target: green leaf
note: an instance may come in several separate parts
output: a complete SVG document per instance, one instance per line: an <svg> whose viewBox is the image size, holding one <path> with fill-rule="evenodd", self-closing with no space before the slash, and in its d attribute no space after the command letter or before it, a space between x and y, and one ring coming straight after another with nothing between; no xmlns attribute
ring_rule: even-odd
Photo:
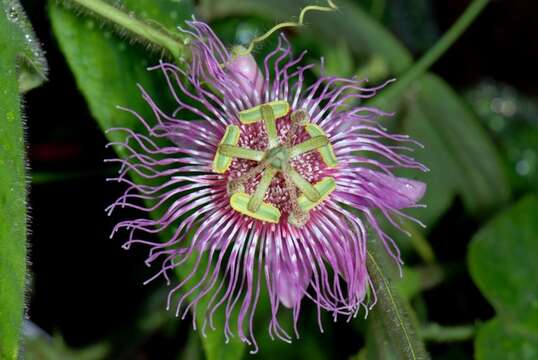
<svg viewBox="0 0 538 360"><path fill-rule="evenodd" d="M158 61L155 57L141 46L132 46L120 39L108 27L102 28L97 20L91 18L79 17L58 5L55 1L49 1L49 12L54 32L68 63L74 74L79 88L86 99L92 114L104 130L114 127L127 127L136 131L142 126L133 116L117 109L116 106L126 106L151 119L152 113L141 98L137 83L158 99L169 100L164 82L157 79L159 75L148 73L147 66ZM192 13L188 2L184 2L186 8L180 12L177 6L168 1L130 1L124 3L141 12L151 11L151 18L168 26L173 26L169 13L175 12L177 21L182 21L178 16L184 19ZM159 8L162 12L159 18L156 12ZM170 5L166 10L163 4Z"/></svg>
<svg viewBox="0 0 538 360"><path fill-rule="evenodd" d="M475 359L480 360L533 360L538 358L538 334L529 332L523 329L519 329L505 323L499 319L496 318L482 325L475 341Z"/></svg>
<svg viewBox="0 0 538 360"><path fill-rule="evenodd" d="M40 336L29 337L25 339L25 351L24 349L25 358L29 359L52 360L62 359L63 360L98 360L105 359L109 351L109 345L105 343L94 344L81 349L74 349L69 347L61 336L56 334L51 338Z"/></svg>
<svg viewBox="0 0 538 360"><path fill-rule="evenodd" d="M444 278L444 274L442 268L437 265L425 265L427 266L415 267L404 267L404 276L394 279L394 286L405 300L409 301L415 296L426 290L430 289L440 284Z"/></svg>
<svg viewBox="0 0 538 360"><path fill-rule="evenodd" d="M423 144L424 148L416 150L412 156L428 167L431 171L423 173L412 170L401 170L399 175L413 178L425 182L428 186L425 196L420 203L427 204L427 209L409 209L408 213L419 219L429 227L433 226L452 204L455 196L461 196L469 213L479 215L503 205L509 200L511 193L507 175L498 151L474 114L444 81L432 74L428 74L419 80L417 86L410 90L407 98L406 111L402 111L401 128L397 131L409 135ZM402 234L395 234L395 238L403 238Z"/></svg>
<svg viewBox="0 0 538 360"><path fill-rule="evenodd" d="M158 62L156 58L139 46L132 47L117 37L107 28L101 28L95 19L79 17L50 0L49 5L50 15L55 35L72 71L76 77L77 84L87 101L91 112L103 130L115 127L126 127L136 131L144 132L140 123L131 115L116 109L117 105L128 107L147 119L154 119L153 114L142 98L136 84L141 84L148 93L164 108L173 108L173 100L167 90L167 85L157 73L148 73L145 67ZM190 1L183 1L178 5L177 1L169 0L130 0L124 2L126 7L138 13L140 17L148 17L163 24L171 31L193 13ZM207 359L239 359L244 351L244 344L233 338L228 344L224 343L223 329L224 315L216 312L214 321L217 331L208 331L205 337L200 337ZM176 269L179 276L184 277L190 273L188 267L184 266ZM110 140L121 140L121 134L109 133ZM198 313L199 327L204 314ZM142 184L143 180L134 176L137 182ZM203 302L198 306L199 310L204 309Z"/></svg>
<svg viewBox="0 0 538 360"><path fill-rule="evenodd" d="M492 345L500 336L496 331L502 324L506 337L498 345L497 359L516 351L522 354L538 354L538 283L536 279L538 264L535 258L538 251L538 223L536 214L538 214L538 196L529 195L511 208L499 215L477 233L471 242L468 259L471 276L481 291L494 307L498 317L480 329L476 345L478 354L489 354ZM485 355L479 359L490 358ZM537 358L533 356L525 358Z"/></svg>
<svg viewBox="0 0 538 360"><path fill-rule="evenodd" d="M384 260L385 254L382 249L371 249L378 246L370 246L367 261L368 272L377 296L377 303L372 312L371 316L374 329L375 343L378 355L372 358L379 359L388 359L392 358L399 359L430 359L423 344L418 335L416 320L410 307L399 295L392 285L384 270L388 262Z"/></svg>
<svg viewBox="0 0 538 360"><path fill-rule="evenodd" d="M458 165L450 152L444 147L442 137L436 130L435 126L416 103L409 103L408 112L404 115L402 126L403 128L401 132L409 135L418 140L424 145L424 149L418 149L413 156L431 170L425 173L408 170L401 171L400 175L413 178L427 183L427 190L424 197L420 203L427 204L427 210L419 209L410 209L409 213L417 217L428 226L435 224L435 222L450 206L457 192L457 186L454 182L452 174L457 173Z"/></svg>
<svg viewBox="0 0 538 360"><path fill-rule="evenodd" d="M476 214L499 206L507 202L510 197L510 188L498 153L487 133L480 125L475 116L467 106L446 83L436 76L431 74L423 77L418 86L417 103L425 117L439 136L440 143L434 144L439 155L438 161L451 157L452 161L448 163L452 174L447 178L462 196L466 206L471 212ZM432 144L437 140L427 138ZM445 166L444 162L439 165Z"/></svg>
<svg viewBox="0 0 538 360"><path fill-rule="evenodd" d="M495 218L478 232L473 238L469 251L469 264L472 277L482 292L495 308L498 314L516 321L527 323L538 331L538 283L535 276L538 272L538 263L535 258L538 253L538 197L534 195L529 195L514 206Z"/></svg>
<svg viewBox="0 0 538 360"><path fill-rule="evenodd" d="M28 69L25 65L32 64L35 71L45 71L46 65L29 24L19 3L15 1L1 1L0 26L0 295L0 359L18 359L19 341L25 305L24 300L26 269L26 190L24 129L19 93L19 89L26 90L30 88L25 82L19 83L18 78Z"/></svg>

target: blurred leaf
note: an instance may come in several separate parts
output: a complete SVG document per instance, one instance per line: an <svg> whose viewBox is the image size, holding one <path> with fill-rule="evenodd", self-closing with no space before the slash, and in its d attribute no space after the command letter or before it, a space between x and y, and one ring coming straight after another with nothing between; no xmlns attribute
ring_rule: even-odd
<svg viewBox="0 0 538 360"><path fill-rule="evenodd" d="M77 84L87 101L92 114L104 130L114 127L127 127L136 130L143 126L131 115L115 108L119 105L131 108L143 116L152 117L152 113L143 100L136 85L140 85L162 102L169 100L164 81L149 73L146 69L150 62L157 62L156 58L141 46L132 46L118 38L106 27L101 27L98 21L92 18L79 17L51 0L49 4L49 11L53 29L62 51L66 57L67 61L75 76ZM171 1L132 1L125 1L125 5L135 11L149 15L153 19L174 29L176 22L189 17L192 11L189 2L184 1L181 9ZM119 134L110 134L113 138Z"/></svg>
<svg viewBox="0 0 538 360"><path fill-rule="evenodd" d="M331 339L332 331L331 333L332 318L327 322L322 320L324 329L323 334L319 330L317 311L309 308L306 305L301 311L299 327L300 337L291 343L288 343L271 337L267 328L267 324L271 321L271 306L269 300L269 296L265 288L260 297L260 302L257 309L256 322L258 323L256 337L259 342L260 347L260 351L256 358L269 360L278 359L282 360L289 359L298 359L321 360L334 358L334 354ZM278 317L281 326L288 331L293 329L293 323L292 314L281 311ZM322 314L322 319L327 315L328 314Z"/></svg>
<svg viewBox="0 0 538 360"><path fill-rule="evenodd" d="M189 333L187 342L184 350L178 360L203 360L204 358L203 354L201 350L201 346L199 337L194 333Z"/></svg>
<svg viewBox="0 0 538 360"><path fill-rule="evenodd" d="M500 318L496 318L486 323L481 327L479 332L475 341L475 358L478 360L533 360L538 358L538 335L536 332L532 333L505 323Z"/></svg>
<svg viewBox="0 0 538 360"><path fill-rule="evenodd" d="M382 249L371 249L375 247L370 245L367 260L368 271L376 294L377 300L377 305L373 308L370 321L373 322L375 341L377 352L373 359L430 359L418 334L416 320L409 305L400 297L391 284L390 280L385 274L383 269L386 268L383 258L385 254Z"/></svg>
<svg viewBox="0 0 538 360"><path fill-rule="evenodd" d="M25 320L23 328L24 336L24 359L54 360L58 359L67 360L97 360L106 358L109 351L109 344L101 343L88 346L81 349L74 349L69 347L65 342L61 335L57 334L51 336L29 320Z"/></svg>
<svg viewBox="0 0 538 360"><path fill-rule="evenodd" d="M26 67L20 65L22 61L35 65L34 71L45 71L46 65L29 24L18 2L2 0L0 18L0 295L0 359L18 359L19 341L24 311L24 296L26 276L26 194L24 128L21 112L19 89L28 90L27 84L17 82L19 77Z"/></svg>
<svg viewBox="0 0 538 360"><path fill-rule="evenodd" d="M384 58L378 55L373 55L363 64L358 68L355 75L359 78L365 78L372 83L378 83L385 80L389 75L389 70L386 62ZM344 74L336 74L341 76Z"/></svg>
<svg viewBox="0 0 538 360"><path fill-rule="evenodd" d="M490 359L489 354L493 354L493 347L497 350L495 358L504 358L514 351L524 357L514 357L514 359L535 359L538 354L538 283L535 277L538 272L538 263L535 258L538 251L538 196L529 195L514 206L498 216L478 232L473 239L469 251L469 266L472 278L486 298L491 302L497 312L497 317L479 330L476 346L478 359ZM498 328L503 328L504 335L499 335Z"/></svg>
<svg viewBox="0 0 538 360"><path fill-rule="evenodd" d="M55 1L49 1L50 15L54 32L62 50L93 115L104 130L114 127L126 127L135 131L140 130L142 125L131 115L115 109L117 105L122 105L134 110L147 119L153 119L153 115L141 96L135 84L141 84L161 105L170 103L172 97L168 94L166 84L159 76L146 72L149 61L158 62L141 47L132 47L112 34L107 28L101 28L95 20L78 17L71 12L57 5ZM163 24L172 31L175 26L192 15L192 4L188 1L182 1L180 5L174 0L149 1L129 0L124 2L126 7L144 17L148 17ZM220 331L208 331L206 337L201 338L208 359L239 359L243 353L244 345L234 338L225 346L222 332L224 319L220 311L215 318L215 326ZM176 269L180 277L189 274L188 267L181 267ZM121 134L111 134L110 140L118 140ZM203 321L203 314L198 314L197 319ZM137 179L141 184L144 180ZM203 303L198 307L203 309Z"/></svg>
<svg viewBox="0 0 538 360"><path fill-rule="evenodd" d="M439 265L427 265L425 266L410 268L412 267L405 267L403 276L394 279L394 286L404 299L408 301L423 291L434 287L441 283L444 277L443 271Z"/></svg>
<svg viewBox="0 0 538 360"><path fill-rule="evenodd" d="M446 83L436 76L431 74L425 76L421 79L416 100L424 116L431 124L441 141L437 146L443 149L447 157L452 157L451 166L456 165L451 175L447 177L462 195L466 207L475 214L497 207L507 201L510 197L510 190L503 167L496 149L485 131L480 125L472 112ZM445 164L436 162L437 166ZM447 172L446 168L440 171Z"/></svg>
<svg viewBox="0 0 538 360"><path fill-rule="evenodd" d="M331 76L347 76L349 77L353 76L354 66L353 59L348 46L344 41L341 41L336 44L332 44L323 48L324 66L324 74ZM321 67L315 69L316 75L321 76Z"/></svg>
<svg viewBox="0 0 538 360"><path fill-rule="evenodd" d="M196 308L196 313L192 312L196 317L197 329L207 360L237 360L243 357L245 348L245 344L239 341L238 337L230 338L228 342L225 341L224 332L224 325L226 321L225 313L222 308L214 313L213 318L214 330L208 326L205 330L205 335L201 334L201 330L206 313L205 310L208 306L212 294L211 292L198 301ZM194 274L187 283L186 288L192 288L203 280L204 270L194 271L196 264L198 255L193 255L182 266L175 269L180 278L186 278L192 274ZM207 251L201 257L198 265L198 269L205 269L210 266ZM238 308L234 308L229 318L230 324L230 328L237 328L237 322ZM194 227L189 230L188 241L191 239L197 228ZM195 298L198 293L191 294L190 299Z"/></svg>
<svg viewBox="0 0 538 360"><path fill-rule="evenodd" d="M472 277L482 292L494 306L498 314L518 321L527 323L538 331L538 283L535 276L538 272L538 263L535 258L538 253L538 197L534 195L529 195L507 211L503 212L479 231L473 238L469 251L469 264Z"/></svg>
<svg viewBox="0 0 538 360"><path fill-rule="evenodd" d="M74 349L67 346L61 336L55 335L52 339L48 339L40 337L34 338L29 338L25 340L25 348L24 352L25 358L30 360L34 359L45 360L56 360L60 359L65 360L96 360L105 359L108 352L108 344L98 344L89 346L82 349Z"/></svg>
<svg viewBox="0 0 538 360"><path fill-rule="evenodd" d="M404 116L402 126L402 132L411 136L419 141L424 145L424 149L418 149L413 156L431 170L427 173L423 173L415 171L403 170L399 175L410 177L427 183L427 190L424 197L420 202L427 205L427 209L410 209L409 213L418 218L424 223L429 226L434 225L436 221L451 205L457 191L457 186L453 174L458 174L458 166L452 154L443 146L443 138L436 129L434 123L429 119L420 106L416 103L410 101L408 109Z"/></svg>

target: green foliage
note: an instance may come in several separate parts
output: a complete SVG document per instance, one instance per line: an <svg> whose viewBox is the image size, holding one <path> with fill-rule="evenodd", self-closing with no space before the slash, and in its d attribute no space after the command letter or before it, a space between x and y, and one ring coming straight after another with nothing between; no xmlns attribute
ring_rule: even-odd
<svg viewBox="0 0 538 360"><path fill-rule="evenodd" d="M404 85L383 91L374 101L385 110L398 109L398 117L392 126L417 139L425 145L425 149L417 151L415 157L431 169L429 173L402 172L402 176L411 176L428 183L428 190L424 203L428 205L427 211L418 208L414 214L428 225L434 225L449 208L456 196L462 197L467 212L479 218L507 203L511 197L511 190L497 148L474 114L443 79L431 74L425 73L431 62L417 70L410 53L392 34L352 1L338 0L339 10L335 13L310 13L306 16L308 29L300 31L302 39L309 38L315 49L327 55L327 72L336 75L366 74L377 81L391 75L404 77ZM469 260L473 278L497 311L497 317L481 327L476 340L477 359L504 358L529 359L537 357L538 301L532 276L538 269L530 256L536 253L537 220L531 216L538 210L535 197L530 197L495 220L480 232L473 241ZM55 35L93 115L103 130L115 127L123 127L143 132L142 126L131 114L115 109L118 104L132 109L147 119L153 119L153 115L134 84L141 84L164 109L174 109L173 101L158 73L148 73L145 68L158 61L154 46L145 47L150 39L134 31L143 46L127 44L124 31L111 23L111 19L101 22L93 17L78 16L55 1L49 0L49 12ZM369 273L379 300L368 321L367 344L357 357L363 359L426 359L428 355L420 338L419 324L407 300L444 280L443 268L435 263L436 257L420 230L407 223L404 227L422 240L414 246L428 265L425 269L406 271L405 276L392 287L386 270L390 268L372 252L368 260ZM13 235L0 225L0 251L8 251L8 255L0 254L0 260L11 259L14 265L0 262L0 293L4 294L4 286L15 288L6 306L0 297L0 316L6 307L15 320L0 331L8 331L8 337L0 336L0 350L3 341L7 341L15 353L23 306L22 297L24 285L24 241L7 243L4 234L10 239L24 237L24 221L21 226L9 228ZM9 46L4 49L10 56L0 58L0 65L9 70L0 73L0 84L5 77L10 97L0 100L0 117L5 112L15 125L0 130L13 131L5 141L22 138L18 98L12 87L17 84L14 72L15 55L22 59L19 73L20 89L26 90L41 82L45 73L40 52L27 52L28 47ZM296 17L300 9L311 1L263 0L203 0L200 5L201 13L213 20L237 15L258 17L268 22L285 21ZM172 38L177 26L193 13L191 1L165 0L124 0L125 8L133 12L132 19L162 30ZM240 359L244 354L244 345L234 338L226 345L222 333L224 315L217 311L215 321L216 331L209 331L206 337L190 336L183 357L201 358L200 343L208 359ZM0 162L15 155L17 172L4 173L0 167L0 175L14 177L0 183L0 216L4 210L24 220L24 178L22 145L19 141L16 152L0 153ZM327 351L318 341L311 325L304 333L299 346L270 341L265 327L258 338L265 356L327 358ZM474 328L464 327L447 330L436 326L429 327L431 338L459 340L467 339L474 334ZM202 277L208 260L202 259L198 272L188 283L193 284ZM195 313L199 329L206 304L202 299ZM383 14L384 1L373 1L372 5L379 18ZM190 272L189 265L176 269L179 278L185 278ZM10 183L16 183L18 197L12 199ZM233 21L228 21L228 30L239 37ZM110 141L123 140L119 133L109 133ZM148 317L154 326L160 326L162 319ZM137 323L137 331L143 332L145 327ZM6 113L3 101L7 101L6 109L17 109ZM484 6L488 1L481 0L479 6ZM137 182L145 181L133 174ZM117 148L121 157L127 155ZM41 181L51 178L47 173ZM171 51L178 58L183 56Z"/></svg>
<svg viewBox="0 0 538 360"><path fill-rule="evenodd" d="M455 194L461 194L467 208L474 214L482 213L506 202L510 196L510 189L498 154L488 135L482 128L470 110L444 81L433 75L426 75L417 86L415 96L409 103L410 110L404 121L404 132L408 133L421 141L426 149L417 152L417 158L430 168L430 173L419 175L420 179L427 182L429 186L428 192L424 201L430 208L427 215L426 224L445 211Z"/></svg>
<svg viewBox="0 0 538 360"><path fill-rule="evenodd" d="M475 356L476 360L535 360L538 356L538 334L505 322L498 318L495 318L482 325L475 341Z"/></svg>
<svg viewBox="0 0 538 360"><path fill-rule="evenodd" d="M24 311L24 302L26 275L26 203L25 164L23 126L19 90L27 90L39 83L44 77L30 75L36 72L44 75L46 66L27 20L18 2L12 1L1 1L0 12L0 177L0 349L0 359L17 359L19 351L19 340ZM19 83L19 77L24 81Z"/></svg>
<svg viewBox="0 0 538 360"><path fill-rule="evenodd" d="M117 37L111 28L102 26L98 20L76 16L73 12L62 7L54 1L49 1L49 13L57 40L75 76L78 86L88 103L91 112L104 131L114 127L125 127L135 130L141 130L142 126L131 114L118 110L116 106L123 106L128 107L148 118L153 118L151 111L142 98L136 84L140 84L157 99L164 102L171 99L166 93L165 83L155 74L150 73L145 69L156 61L155 57L141 46L130 46L123 40ZM172 6L167 11L163 11L159 18L153 11L151 17L169 26L176 20L171 17ZM154 2L142 2L132 1L133 8L141 12L146 8L152 8L154 12L157 7L153 8ZM189 6L178 15L178 9L174 18L180 16L185 17L191 11ZM118 134L111 133L112 140L119 140Z"/></svg>
<svg viewBox="0 0 538 360"><path fill-rule="evenodd" d="M417 324L413 311L392 285L385 269L390 269L388 261L384 261L384 250L379 246L370 246L367 261L368 272L376 293L377 303L372 311L370 323L373 328L375 338L372 344L376 350L369 349L369 359L410 359L417 360L430 358L424 346L418 335Z"/></svg>
<svg viewBox="0 0 538 360"><path fill-rule="evenodd" d="M64 339L58 335L56 335L51 339L39 336L25 339L25 351L24 349L25 358L29 359L52 360L56 360L60 359L65 360L99 360L105 358L108 351L107 345L103 344L99 344L87 347L82 350L75 350L68 347L65 343Z"/></svg>
<svg viewBox="0 0 538 360"><path fill-rule="evenodd" d="M487 323L480 329L476 342L476 351L477 359L535 359L538 355L538 283L535 275L538 271L538 264L535 257L538 252L538 217L538 196L529 195L514 206L501 214L480 230L473 239L469 251L469 266L472 277L486 298L491 302L498 316Z"/></svg>
<svg viewBox="0 0 538 360"><path fill-rule="evenodd" d="M104 131L114 127L124 127L143 132L142 125L130 114L116 109L117 105L125 106L139 113L147 119L153 119L153 114L141 96L136 84L140 84L164 108L173 109L171 96L167 91L167 86L157 73L146 72L147 65L157 63L157 59L141 47L132 47L113 34L109 28L101 28L96 20L78 17L70 11L50 1L50 16L56 37L77 80L77 84L88 103L91 112ZM180 6L172 1L132 1L124 1L125 6L143 16L146 15L168 27L171 31L180 23L192 14L192 8L189 2L182 2ZM201 338L208 359L239 359L245 346L237 340L232 340L225 346L222 332L224 319L223 314L216 314L215 325L218 330L207 332L207 336ZM180 277L186 277L190 272L188 267L177 268ZM117 141L122 139L122 134L110 133L110 140ZM204 315L200 313L197 318L200 325ZM136 181L143 182L139 177ZM199 308L204 309L203 303Z"/></svg>
<svg viewBox="0 0 538 360"><path fill-rule="evenodd" d="M373 101L385 110L398 109L405 115L404 131L408 131L418 139L426 145L426 150L417 151L416 158L432 168L431 172L415 177L432 184L423 202L432 208L426 215L425 223L431 225L446 211L455 195L461 195L469 212L476 215L499 207L510 198L510 188L496 148L476 117L443 80L431 74L419 79L408 88L382 92ZM354 55L371 60L378 56L382 57L392 74L405 76L412 64L411 54L395 37L356 5L344 0L339 0L338 4L339 10L334 13L308 13L307 18L308 31L304 31L307 38L309 33L319 35L325 43L336 44L344 40ZM292 2L281 0L269 3L261 0L205 0L202 4L202 11L208 18L221 18L226 16L251 14L284 20L296 15L305 2L297 1Z"/></svg>

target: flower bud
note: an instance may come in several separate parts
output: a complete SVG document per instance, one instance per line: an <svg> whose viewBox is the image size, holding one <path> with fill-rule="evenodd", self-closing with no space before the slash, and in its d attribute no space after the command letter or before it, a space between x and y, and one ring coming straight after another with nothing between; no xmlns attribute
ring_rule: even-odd
<svg viewBox="0 0 538 360"><path fill-rule="evenodd" d="M252 55L246 52L245 48L241 46L235 46L232 50L232 55L231 53L232 60L226 65L226 69L233 75L243 89L247 91L255 90L259 94L261 94L263 86L264 79L261 71Z"/></svg>

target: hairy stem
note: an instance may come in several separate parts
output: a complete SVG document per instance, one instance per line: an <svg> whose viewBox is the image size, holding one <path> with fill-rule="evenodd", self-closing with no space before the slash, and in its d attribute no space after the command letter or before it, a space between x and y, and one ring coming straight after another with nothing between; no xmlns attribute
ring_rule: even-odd
<svg viewBox="0 0 538 360"><path fill-rule="evenodd" d="M372 242L367 255L367 266L369 275L377 297L377 304L373 311L375 315L373 318L376 326L379 326L383 333L383 337L389 339L388 343L397 358L416 360L430 359L418 334L416 320L409 305L400 298L393 288L389 280L383 272L384 266L380 264L383 262L384 251L378 243Z"/></svg>
<svg viewBox="0 0 538 360"><path fill-rule="evenodd" d="M164 50L169 53L176 59L182 58L185 51L185 42L187 39L185 35L179 33L175 34L170 33L163 27L151 25L135 16L130 11L116 7L102 0L66 0L82 9L89 12L98 18L106 21L118 27L122 30L126 30L137 37L147 42L151 45Z"/></svg>

